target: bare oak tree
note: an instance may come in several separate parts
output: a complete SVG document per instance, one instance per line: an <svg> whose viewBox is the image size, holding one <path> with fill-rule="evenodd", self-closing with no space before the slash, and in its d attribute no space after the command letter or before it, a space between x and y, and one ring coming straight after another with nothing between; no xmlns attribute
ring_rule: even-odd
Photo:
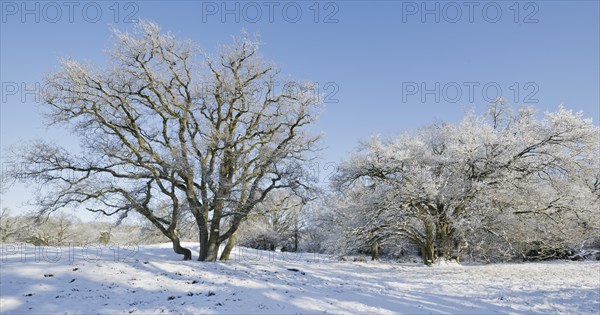
<svg viewBox="0 0 600 315"><path fill-rule="evenodd" d="M203 52L190 41L180 41L151 22L141 22L133 33L115 31L116 44L111 53L111 65L102 70L71 60L63 61L61 70L48 76L44 97L49 113L49 124L68 126L80 137L82 152L75 154L63 148L41 141L15 151L16 159L36 166L14 174L29 181L40 181L49 189L36 200L42 211L52 211L62 207L85 205L88 210L108 215L126 216L129 211L137 211L173 242L175 252L184 255L184 259L191 259L191 252L180 245L177 222L181 219L183 204L191 211L198 227L200 248L199 261L214 261L217 257L219 245L233 235L246 216L274 190L290 189L300 193L308 188L302 165L314 149L318 137L312 136L304 129L316 119L320 96L314 84L278 81L279 71L258 56L258 42L244 34L228 46L222 47L215 59ZM164 204L169 204L170 211L164 211Z"/></svg>

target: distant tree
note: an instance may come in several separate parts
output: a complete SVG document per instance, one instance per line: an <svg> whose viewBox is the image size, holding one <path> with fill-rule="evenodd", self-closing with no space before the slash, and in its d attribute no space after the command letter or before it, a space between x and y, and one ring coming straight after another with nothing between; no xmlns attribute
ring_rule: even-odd
<svg viewBox="0 0 600 315"><path fill-rule="evenodd" d="M332 253L335 249L330 244L334 235L338 236L339 230L335 231L336 227L333 223L333 213L332 208L327 205L334 200L333 195L322 191L315 199L304 205L301 214L302 229L301 232L302 237L299 241L300 250L307 252L320 253L328 251Z"/></svg>
<svg viewBox="0 0 600 315"><path fill-rule="evenodd" d="M77 218L69 214L61 213L51 217L32 215L32 214L16 216L11 216L9 210L5 209L0 212L0 241L5 242L26 242L38 245L53 245L57 246L64 245L78 238L74 225L82 223Z"/></svg>
<svg viewBox="0 0 600 315"><path fill-rule="evenodd" d="M71 240L74 233L73 229L73 225L80 223L82 221L72 215L67 214L63 213L59 213L59 214L48 219L45 224L41 224L41 228L38 230L43 230L50 240L50 243L54 245L64 245L70 238Z"/></svg>
<svg viewBox="0 0 600 315"><path fill-rule="evenodd" d="M552 240L550 247L567 245L580 242L585 234L598 227L594 220L598 217L597 183L589 175L598 173L598 144L599 130L590 120L561 107L556 113L546 113L544 120L536 120L532 108L522 108L517 115L512 114L508 106L499 103L492 106L486 116L467 115L460 124L435 123L412 134L403 134L396 138L383 141L376 137L361 147L355 155L341 166L336 182L337 190L355 197L346 205L347 212L357 212L352 234L367 238L371 244L395 237L407 238L420 246L424 262L431 265L438 258L460 258L462 251L472 245L480 233L502 234L516 228L530 234L515 240L521 243L546 244ZM530 220L536 225L519 225ZM496 240L509 241L511 237Z"/></svg>
<svg viewBox="0 0 600 315"><path fill-rule="evenodd" d="M31 222L24 221L17 217L11 216L9 208L2 208L0 211L0 241L4 243L5 242L13 241L26 229L30 226Z"/></svg>
<svg viewBox="0 0 600 315"><path fill-rule="evenodd" d="M133 34L115 31L116 44L108 68L100 69L71 60L62 61L62 70L47 76L44 98L49 113L48 124L68 127L80 138L83 151L79 154L43 141L38 141L15 150L14 159L36 168L17 171L14 176L32 182L39 182L49 189L36 200L41 212L50 212L63 207L84 205L89 210L109 216L115 215L126 216L131 211L139 213L172 242L175 252L191 260L191 252L180 245L178 226L182 213L182 205L186 205L196 221L200 246L199 261L216 261L219 245L233 235L249 213L273 191L280 189L291 189L299 192L308 187L301 164L315 148L317 138L306 131L306 127L315 121L320 98L313 83L278 82L279 73L272 65L264 63L257 54L258 43L244 35L222 49L215 59L203 54L192 42L176 40L172 34L162 32L155 23L141 22Z"/></svg>
<svg viewBox="0 0 600 315"><path fill-rule="evenodd" d="M268 250L273 250L277 247L283 248L287 251L296 251L301 237L301 229L303 224L301 221L301 213L304 203L302 199L288 192L278 191L272 194L260 204L258 204L253 214L243 223L243 227L240 231L239 241L241 245Z"/></svg>
<svg viewBox="0 0 600 315"><path fill-rule="evenodd" d="M105 245L109 243L110 242L110 238L111 234L109 231L101 231L99 237L99 241L100 243Z"/></svg>

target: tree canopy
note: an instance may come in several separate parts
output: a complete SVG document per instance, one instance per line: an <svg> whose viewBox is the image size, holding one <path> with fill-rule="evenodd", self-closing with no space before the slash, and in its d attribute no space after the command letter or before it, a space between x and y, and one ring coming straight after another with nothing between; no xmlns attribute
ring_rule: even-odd
<svg viewBox="0 0 600 315"><path fill-rule="evenodd" d="M48 190L36 200L40 210L48 212L64 207L84 205L88 210L104 214L126 216L131 210L141 214L173 242L174 250L191 260L191 251L180 246L177 225L184 207L191 211L198 227L200 247L199 260L216 260L219 245L233 234L247 215L273 191L285 189L300 194L307 191L309 182L301 166L316 148L317 137L307 132L306 127L317 120L320 96L311 82L281 81L279 71L271 64L264 62L258 54L259 43L245 34L235 38L232 44L222 47L215 58L204 53L193 42L177 40L172 34L163 32L155 23L145 21L140 23L133 33L115 31L116 44L110 53L110 66L99 68L72 60L63 60L62 69L47 76L44 97L48 123L69 128L81 139L82 152L74 152L45 141L38 141L15 151L17 160L37 166L15 175L32 180L40 180Z"/></svg>

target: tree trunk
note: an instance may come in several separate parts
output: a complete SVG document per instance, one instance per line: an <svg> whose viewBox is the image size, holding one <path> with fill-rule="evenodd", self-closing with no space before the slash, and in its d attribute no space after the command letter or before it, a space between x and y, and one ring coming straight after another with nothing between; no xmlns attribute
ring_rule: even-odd
<svg viewBox="0 0 600 315"><path fill-rule="evenodd" d="M229 260L231 252L234 247L236 242L237 242L237 229L236 231L232 233L230 237L229 237L225 247L220 257L220 260L223 261Z"/></svg>
<svg viewBox="0 0 600 315"><path fill-rule="evenodd" d="M421 246L421 252L424 264L429 265L434 264L436 259L435 252L435 233L433 225L428 219L423 220L425 233L425 239Z"/></svg>
<svg viewBox="0 0 600 315"><path fill-rule="evenodd" d="M171 239L173 246L173 250L178 254L184 255L183 261L184 260L190 260L192 259L192 255L191 250L181 246L179 238L175 236L172 236Z"/></svg>
<svg viewBox="0 0 600 315"><path fill-rule="evenodd" d="M449 251L450 251L448 244L448 234L447 236L448 225L443 222L438 222L436 225L436 240L438 245L436 254L440 258L448 260L449 255L450 255Z"/></svg>
<svg viewBox="0 0 600 315"><path fill-rule="evenodd" d="M379 260L379 248L378 243L379 242L375 241L372 246L372 257L371 257L373 261L375 260Z"/></svg>
<svg viewBox="0 0 600 315"><path fill-rule="evenodd" d="M199 252L198 261L205 261L208 254L209 233L207 223L207 215L204 208L196 207L192 207L191 211L196 221L199 233L198 232L199 244ZM195 202L193 197L188 197L188 202L192 203Z"/></svg>
<svg viewBox="0 0 600 315"><path fill-rule="evenodd" d="M458 251L459 242L455 240L454 232L454 228L449 223L445 222L439 222L436 226L436 240L438 245L437 249L437 253L438 257L446 260L450 260L454 259L458 261L460 260L460 255Z"/></svg>
<svg viewBox="0 0 600 315"><path fill-rule="evenodd" d="M453 226L452 221L449 215L447 206L446 205L439 203L436 208L438 212L435 227L436 251L437 256L446 260L450 260L454 259L458 262L460 259L460 242L455 237L455 229Z"/></svg>
<svg viewBox="0 0 600 315"><path fill-rule="evenodd" d="M221 212L223 208L223 201L224 197L217 197L220 196L226 196L225 192L222 192L223 188L220 188L216 198L215 197L216 201L212 209L212 217L210 221L209 237L208 241L208 245L206 249L206 255L203 260L207 262L213 262L217 260L218 255L220 233L221 219ZM221 176L221 182L223 179Z"/></svg>
<svg viewBox="0 0 600 315"><path fill-rule="evenodd" d="M208 243L209 239L208 236L208 232L205 226L200 226L202 225L198 224L199 230L199 254L198 261L205 261L207 256L208 256Z"/></svg>
<svg viewBox="0 0 600 315"><path fill-rule="evenodd" d="M435 253L434 246L433 242L428 242L422 246L421 247L421 251L422 257L424 264L431 266L434 262L435 264Z"/></svg>
<svg viewBox="0 0 600 315"><path fill-rule="evenodd" d="M208 242L207 250L206 251L206 255L202 261L209 262L214 262L217 260L219 245L217 242L217 240L211 237L211 238Z"/></svg>
<svg viewBox="0 0 600 315"><path fill-rule="evenodd" d="M294 252L298 252L299 237L299 233L298 228L296 223L296 226L294 230Z"/></svg>

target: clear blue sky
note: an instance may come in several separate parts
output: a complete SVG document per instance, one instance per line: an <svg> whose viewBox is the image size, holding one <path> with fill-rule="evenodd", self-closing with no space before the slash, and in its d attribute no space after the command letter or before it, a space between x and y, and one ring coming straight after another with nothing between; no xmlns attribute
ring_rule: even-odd
<svg viewBox="0 0 600 315"><path fill-rule="evenodd" d="M326 104L326 110L315 130L323 134L321 174L322 181L330 171L324 163L337 162L355 147L358 141L375 133L388 134L416 128L435 120L457 121L471 107L481 112L488 104L485 96L494 97L497 86L502 89L502 96L515 105L526 103L537 107L540 111L553 110L561 103L570 108L581 110L597 124L600 119L600 23L600 10L598 1L493 2L354 1L336 2L223 2L208 1L84 2L72 7L67 2L2 1L1 11L1 64L2 98L0 123L2 154L11 145L34 138L52 139L69 147L74 142L64 131L44 127L33 95L23 95L21 83L33 85L45 74L57 69L57 58L71 57L101 65L107 61L104 51L112 46L110 27L128 29L127 16L155 21L181 39L192 39L210 51L220 43L226 43L243 29L251 33L259 33L264 44L260 50L266 59L276 62L287 77L318 82L322 87L331 82L323 92L339 102ZM2 197L2 205L16 209L28 199L25 190L18 187ZM424 95L423 88L435 91Z"/></svg>

